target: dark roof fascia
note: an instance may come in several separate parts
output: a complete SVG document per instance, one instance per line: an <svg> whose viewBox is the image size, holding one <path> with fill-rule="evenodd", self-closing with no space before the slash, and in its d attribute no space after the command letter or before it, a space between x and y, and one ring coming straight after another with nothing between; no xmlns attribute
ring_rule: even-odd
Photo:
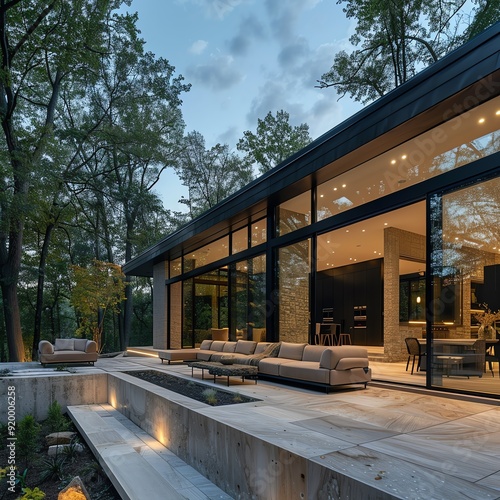
<svg viewBox="0 0 500 500"><path fill-rule="evenodd" d="M419 115L436 107L441 103L484 79L482 100L500 93L498 81L489 81L487 77L500 68L500 21L466 44L460 47L425 69L403 84L347 119L271 170L228 197L217 205L126 263L123 269L126 274L152 276L152 266L168 256L168 252L184 244L188 240L208 230L215 239L217 232L227 229L228 225L248 217L256 211L264 211L270 199L279 198L279 192L312 175L318 170ZM442 122L458 112L451 103L438 110ZM431 127L441 123L434 114ZM458 105L466 98L458 99Z"/></svg>

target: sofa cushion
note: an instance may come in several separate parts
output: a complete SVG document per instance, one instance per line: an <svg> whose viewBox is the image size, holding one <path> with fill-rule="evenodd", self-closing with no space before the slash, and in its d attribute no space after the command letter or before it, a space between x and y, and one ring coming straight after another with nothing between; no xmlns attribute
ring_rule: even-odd
<svg viewBox="0 0 500 500"><path fill-rule="evenodd" d="M337 368L337 365L340 360L344 358L364 358L368 359L368 355L367 350L358 346L335 346L324 349L325 350L321 356L320 363L320 367L333 370Z"/></svg>
<svg viewBox="0 0 500 500"><path fill-rule="evenodd" d="M210 347L210 351L222 352L225 344L227 342L223 341L213 341Z"/></svg>
<svg viewBox="0 0 500 500"><path fill-rule="evenodd" d="M307 344L305 343L296 343L282 342L278 357L283 358L295 360L301 360L302 358L304 349Z"/></svg>
<svg viewBox="0 0 500 500"><path fill-rule="evenodd" d="M224 352L230 353L234 353L235 352L236 344L238 343L230 341L229 341L224 344L222 352L223 351Z"/></svg>
<svg viewBox="0 0 500 500"><path fill-rule="evenodd" d="M55 340L54 349L54 351L73 351L74 349L74 339L61 339L59 338Z"/></svg>
<svg viewBox="0 0 500 500"><path fill-rule="evenodd" d="M200 349L205 350L209 350L211 345L213 341L211 340L203 340L201 344L200 345Z"/></svg>
<svg viewBox="0 0 500 500"><path fill-rule="evenodd" d="M306 345L302 356L302 361L312 361L320 363L319 362L321 357L326 348L325 346L315 345Z"/></svg>
<svg viewBox="0 0 500 500"><path fill-rule="evenodd" d="M280 372L280 367L285 364L289 363L293 363L294 361L286 358L272 357L267 357L259 361L258 366L258 372L262 374L266 374L275 376L279 376Z"/></svg>
<svg viewBox="0 0 500 500"><path fill-rule="evenodd" d="M325 384L329 384L330 378L330 370L319 368L319 363L314 361L292 361L289 363L285 363L279 367L279 375L282 377L310 382Z"/></svg>
<svg viewBox="0 0 500 500"><path fill-rule="evenodd" d="M87 345L87 339L73 339L74 341L74 350L77 351L81 351L85 352Z"/></svg>
<svg viewBox="0 0 500 500"><path fill-rule="evenodd" d="M196 359L202 361L209 361L212 355L218 351L208 350L197 350L196 355Z"/></svg>
<svg viewBox="0 0 500 500"><path fill-rule="evenodd" d="M257 342L244 340L238 340L236 346L235 353L249 355L253 354L257 345Z"/></svg>
<svg viewBox="0 0 500 500"><path fill-rule="evenodd" d="M269 345L270 347L271 343L269 342L259 342L255 348L255 350L253 354L260 354L264 352Z"/></svg>

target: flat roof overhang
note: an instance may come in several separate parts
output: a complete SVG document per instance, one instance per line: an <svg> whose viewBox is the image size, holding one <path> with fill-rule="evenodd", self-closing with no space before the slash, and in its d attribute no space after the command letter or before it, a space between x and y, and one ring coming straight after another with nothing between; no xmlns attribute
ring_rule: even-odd
<svg viewBox="0 0 500 500"><path fill-rule="evenodd" d="M152 276L154 264L176 258L234 230L266 216L268 205L283 202L390 149L395 146L440 124L500 94L500 21L469 42L430 66L402 85L395 89L321 136L273 169L230 196L214 207L126 263L123 268L126 275Z"/></svg>

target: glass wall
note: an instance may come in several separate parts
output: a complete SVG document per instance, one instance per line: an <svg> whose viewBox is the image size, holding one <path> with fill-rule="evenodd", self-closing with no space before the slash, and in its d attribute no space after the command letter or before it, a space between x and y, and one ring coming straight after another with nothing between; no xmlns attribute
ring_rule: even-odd
<svg viewBox="0 0 500 500"><path fill-rule="evenodd" d="M197 250L188 254L184 255L184 272L190 271L215 262L229 255L229 236L224 237L212 242Z"/></svg>
<svg viewBox="0 0 500 500"><path fill-rule="evenodd" d="M240 262L231 267L232 285L232 305L230 338L233 338L233 332L235 332L234 338L246 340L264 341L266 337L266 257L264 255Z"/></svg>
<svg viewBox="0 0 500 500"><path fill-rule="evenodd" d="M228 277L227 270L221 269L189 280L184 281L184 310L183 347L198 346L204 339L211 339L211 329L229 328Z"/></svg>
<svg viewBox="0 0 500 500"><path fill-rule="evenodd" d="M308 239L285 247L278 249L278 280L279 312L279 340L289 342L309 342L310 308L309 299L310 295L311 241Z"/></svg>
<svg viewBox="0 0 500 500"><path fill-rule="evenodd" d="M500 178L495 178L442 196L436 195L431 199L432 241L431 261L433 298L431 312L435 324L447 325L448 333L444 338L435 338L431 347L431 377L433 385L464 391L500 394L499 378L494 377L494 370L498 370L499 355L497 325L495 319L500 308L500 242L498 230L500 223ZM486 329L481 326L486 325L492 327Z"/></svg>
<svg viewBox="0 0 500 500"><path fill-rule="evenodd" d="M293 198L284 203L280 204L277 210L277 218L278 222L277 233L279 235L284 235L311 224L311 191L307 191Z"/></svg>
<svg viewBox="0 0 500 500"><path fill-rule="evenodd" d="M234 254L246 250L248 247L248 226L246 226L239 230L232 233L232 254Z"/></svg>
<svg viewBox="0 0 500 500"><path fill-rule="evenodd" d="M267 219L261 219L251 224L251 246L254 247L263 243L267 242L267 230L266 226L267 222Z"/></svg>
<svg viewBox="0 0 500 500"><path fill-rule="evenodd" d="M494 153L499 150L498 133L500 126L500 97L491 100L404 143L318 186L317 191L317 220L322 220L368 202L401 190Z"/></svg>

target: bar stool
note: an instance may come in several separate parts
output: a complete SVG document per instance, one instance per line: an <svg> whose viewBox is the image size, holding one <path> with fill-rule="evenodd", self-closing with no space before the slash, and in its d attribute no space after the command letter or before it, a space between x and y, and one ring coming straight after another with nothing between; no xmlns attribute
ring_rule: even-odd
<svg viewBox="0 0 500 500"><path fill-rule="evenodd" d="M340 332L338 345L348 345L346 344L352 345L351 338L350 334L345 333L341 333Z"/></svg>

